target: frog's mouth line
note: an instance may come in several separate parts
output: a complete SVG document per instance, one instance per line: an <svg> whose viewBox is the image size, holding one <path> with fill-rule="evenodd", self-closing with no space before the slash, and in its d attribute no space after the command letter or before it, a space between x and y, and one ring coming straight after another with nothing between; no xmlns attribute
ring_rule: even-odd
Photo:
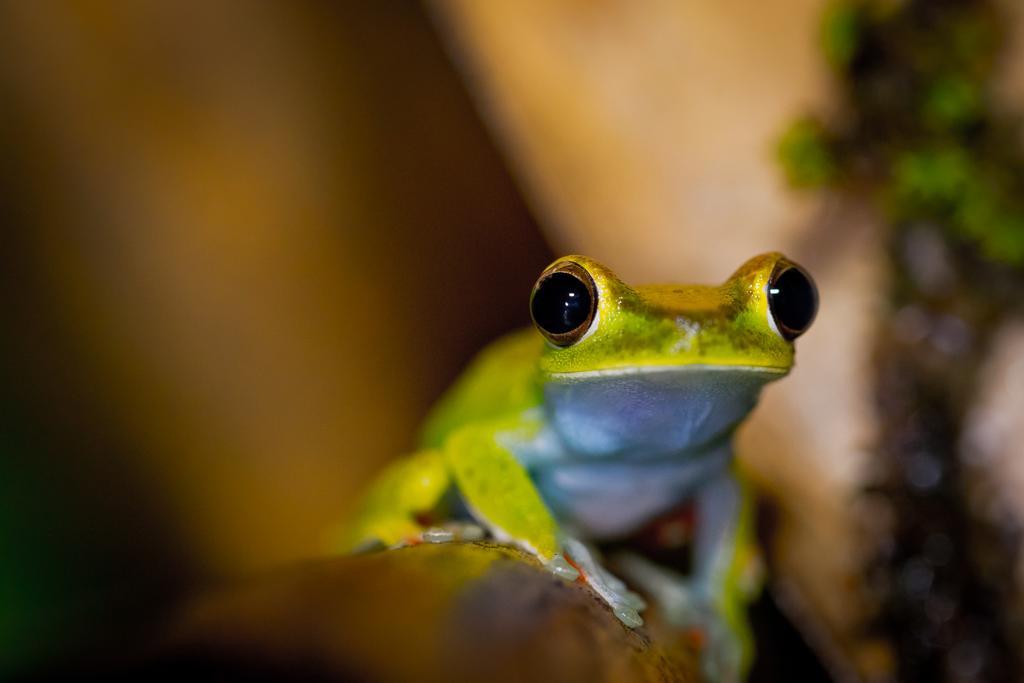
<svg viewBox="0 0 1024 683"><path fill-rule="evenodd" d="M549 377L556 379L565 378L580 379L594 377L609 377L672 372L725 371L758 373L762 374L782 376L788 373L788 369L764 366L717 364L668 364L664 365L646 365L608 368L593 370L566 372L555 372L549 373Z"/></svg>

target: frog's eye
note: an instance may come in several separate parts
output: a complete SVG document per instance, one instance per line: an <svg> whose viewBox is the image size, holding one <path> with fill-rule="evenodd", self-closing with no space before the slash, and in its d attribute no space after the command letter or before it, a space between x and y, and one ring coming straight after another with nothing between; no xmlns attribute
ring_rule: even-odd
<svg viewBox="0 0 1024 683"><path fill-rule="evenodd" d="M550 268L542 274L535 285L531 296L530 307L532 319L539 330L549 341L558 346L570 346L584 337L594 321L597 309L597 289L591 276L583 267L573 262L565 261Z"/></svg>
<svg viewBox="0 0 1024 683"><path fill-rule="evenodd" d="M777 265L769 281L767 293L769 312L775 327L784 339L793 340L805 332L814 320L818 309L818 292L813 280L803 268L791 262L782 260Z"/></svg>

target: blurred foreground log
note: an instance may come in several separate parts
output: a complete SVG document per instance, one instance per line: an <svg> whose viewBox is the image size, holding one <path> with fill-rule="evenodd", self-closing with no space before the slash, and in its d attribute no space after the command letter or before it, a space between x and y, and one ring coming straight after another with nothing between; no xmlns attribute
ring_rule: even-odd
<svg viewBox="0 0 1024 683"><path fill-rule="evenodd" d="M490 682L536 680L581 681L696 681L696 657L683 641L655 619L634 632L619 623L610 610L582 585L565 583L544 571L532 558L506 547L480 543L418 546L397 551L311 562L264 579L198 599L184 610L156 656L149 658L138 675L182 678L266 676L282 679L421 681L486 680Z"/></svg>

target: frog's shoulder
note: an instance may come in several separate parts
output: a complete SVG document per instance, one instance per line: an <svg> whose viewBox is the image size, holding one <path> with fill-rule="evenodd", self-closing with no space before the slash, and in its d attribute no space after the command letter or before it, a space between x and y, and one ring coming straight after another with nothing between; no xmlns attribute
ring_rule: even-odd
<svg viewBox="0 0 1024 683"><path fill-rule="evenodd" d="M538 380L537 369L544 342L541 336L531 327L503 336L486 347L474 358L459 378L442 396L429 415L421 434L421 442L424 447L439 447L454 429L470 423L517 413L539 404L541 400L541 390Z"/></svg>

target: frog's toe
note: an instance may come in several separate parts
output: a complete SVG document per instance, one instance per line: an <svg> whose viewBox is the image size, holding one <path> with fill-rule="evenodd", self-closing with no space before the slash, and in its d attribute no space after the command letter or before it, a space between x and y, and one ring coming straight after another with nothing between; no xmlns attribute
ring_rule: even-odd
<svg viewBox="0 0 1024 683"><path fill-rule="evenodd" d="M423 531L421 535L423 542L436 544L445 543L453 541L455 537L455 533L450 529L435 527Z"/></svg>
<svg viewBox="0 0 1024 683"><path fill-rule="evenodd" d="M595 564L594 568L609 592L612 593L616 601L628 606L639 612L644 611L647 607L647 602L641 595L629 589L623 581L607 570L601 564Z"/></svg>
<svg viewBox="0 0 1024 683"><path fill-rule="evenodd" d="M457 537L461 540L470 542L483 540L486 536L484 528L476 524L470 523L461 523L455 530Z"/></svg>
<svg viewBox="0 0 1024 683"><path fill-rule="evenodd" d="M545 563L546 568L552 573L562 579L570 582L574 581L580 576L580 572L561 554L557 554Z"/></svg>
<svg viewBox="0 0 1024 683"><path fill-rule="evenodd" d="M626 604L612 605L614 615L626 626L632 629L638 628L644 624L644 621L635 608Z"/></svg>

